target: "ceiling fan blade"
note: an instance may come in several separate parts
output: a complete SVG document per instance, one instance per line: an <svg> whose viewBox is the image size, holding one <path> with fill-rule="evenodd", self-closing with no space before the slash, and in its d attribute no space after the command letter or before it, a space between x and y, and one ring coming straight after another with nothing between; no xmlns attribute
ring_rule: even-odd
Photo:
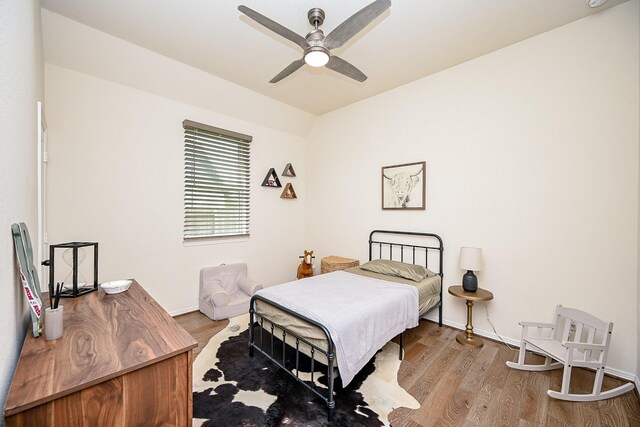
<svg viewBox="0 0 640 427"><path fill-rule="evenodd" d="M376 0L353 15L342 23L326 36L324 42L324 46L328 49L332 49L340 47L343 45L391 6L391 0Z"/></svg>
<svg viewBox="0 0 640 427"><path fill-rule="evenodd" d="M295 43L303 49L307 49L308 44L305 38L288 29L280 24L251 9L241 4L237 9L253 20L281 36Z"/></svg>
<svg viewBox="0 0 640 427"><path fill-rule="evenodd" d="M358 81L358 82L362 82L366 80L367 76L354 66L342 59L336 56L332 55L326 65L326 67L332 70Z"/></svg>
<svg viewBox="0 0 640 427"><path fill-rule="evenodd" d="M305 62L303 59L301 59L294 61L290 64L283 70L268 82L272 83L276 83L281 80L288 76L297 70L305 64Z"/></svg>

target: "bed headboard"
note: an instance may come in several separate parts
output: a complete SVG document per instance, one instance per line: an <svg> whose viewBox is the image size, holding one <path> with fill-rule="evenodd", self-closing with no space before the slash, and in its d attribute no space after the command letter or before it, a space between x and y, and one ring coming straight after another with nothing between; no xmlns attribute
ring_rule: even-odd
<svg viewBox="0 0 640 427"><path fill-rule="evenodd" d="M376 259L389 259L414 264L424 265L427 268L443 277L443 242L440 236L432 233L380 230L375 230L370 233L369 240L369 261Z"/></svg>
<svg viewBox="0 0 640 427"><path fill-rule="evenodd" d="M369 261L376 259L387 259L410 263L414 264L423 265L440 276L440 299L438 303L438 326L442 326L443 289L444 284L443 277L443 241L438 235L431 233L412 232L383 230L375 230L370 233L369 240Z"/></svg>

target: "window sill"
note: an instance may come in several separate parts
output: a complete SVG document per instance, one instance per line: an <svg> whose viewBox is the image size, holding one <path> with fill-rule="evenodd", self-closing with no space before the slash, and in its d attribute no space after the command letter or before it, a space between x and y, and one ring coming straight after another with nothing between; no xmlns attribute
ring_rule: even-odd
<svg viewBox="0 0 640 427"><path fill-rule="evenodd" d="M207 238L192 240L183 240L183 246L186 247L197 246L212 245L225 244L240 243L244 243L249 241L249 236L241 236L243 237L231 238L233 237L225 238Z"/></svg>

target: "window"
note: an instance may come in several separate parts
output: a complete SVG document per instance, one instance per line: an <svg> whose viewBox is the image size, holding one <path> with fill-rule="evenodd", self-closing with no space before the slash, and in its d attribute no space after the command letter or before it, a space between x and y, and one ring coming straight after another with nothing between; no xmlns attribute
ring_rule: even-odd
<svg viewBox="0 0 640 427"><path fill-rule="evenodd" d="M183 123L185 134L185 197L184 240L218 237L249 236L250 193L250 144L252 137L234 132L186 120Z"/></svg>

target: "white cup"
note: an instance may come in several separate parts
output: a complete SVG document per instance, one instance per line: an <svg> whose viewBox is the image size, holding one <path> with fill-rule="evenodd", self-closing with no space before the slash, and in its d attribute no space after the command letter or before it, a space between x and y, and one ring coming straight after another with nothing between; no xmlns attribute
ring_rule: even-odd
<svg viewBox="0 0 640 427"><path fill-rule="evenodd" d="M63 333L63 306L59 306L57 309L47 308L45 310L44 324L45 334L45 340L54 340L62 337Z"/></svg>

